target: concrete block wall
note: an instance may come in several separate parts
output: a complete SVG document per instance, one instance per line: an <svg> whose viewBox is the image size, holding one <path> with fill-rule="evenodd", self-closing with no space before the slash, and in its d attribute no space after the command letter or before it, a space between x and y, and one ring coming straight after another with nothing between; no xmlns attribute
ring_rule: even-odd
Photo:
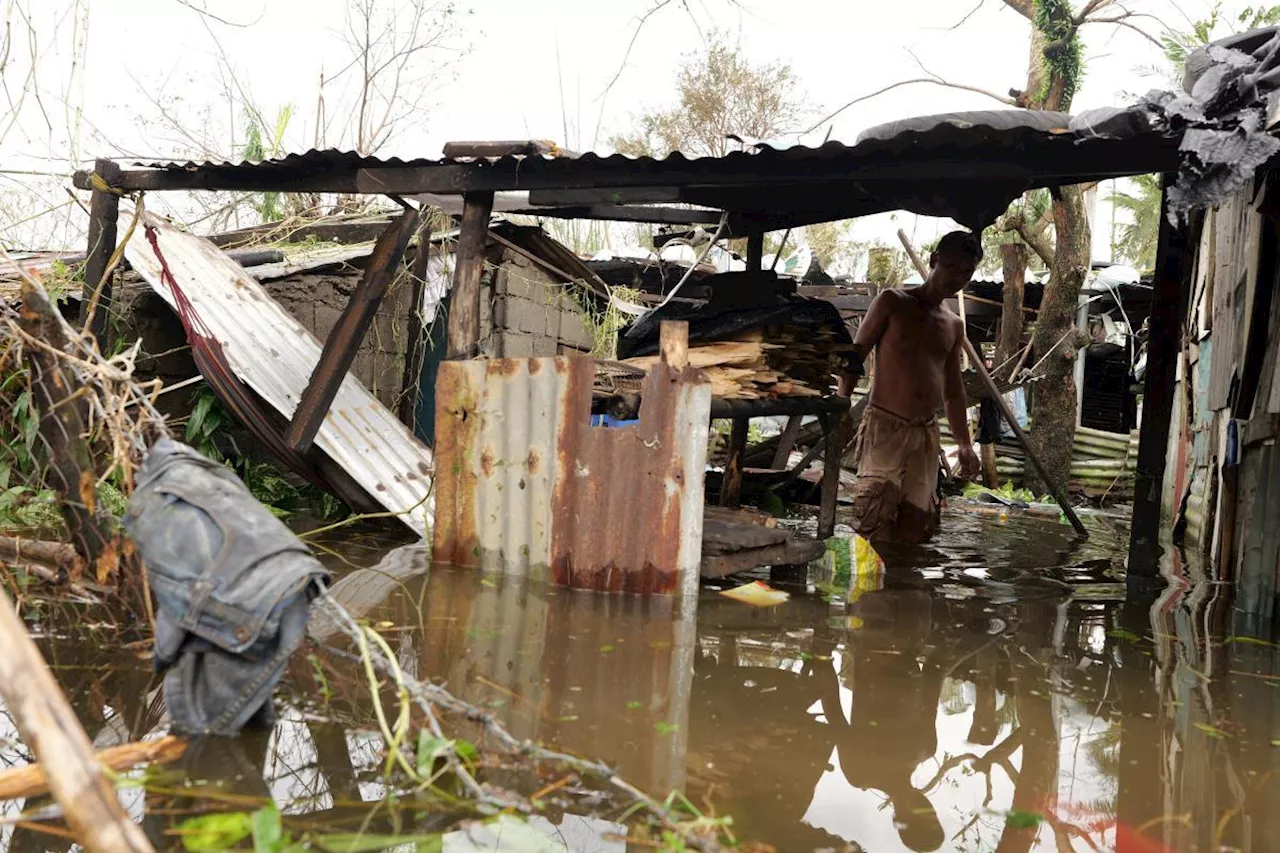
<svg viewBox="0 0 1280 853"><path fill-rule="evenodd" d="M512 250L501 255L501 265L492 276L493 291L491 298L496 327L500 332L495 339L495 355L502 357L546 357L565 354L590 352L594 342L581 310L565 286L554 280L541 268L525 256Z"/></svg>
<svg viewBox="0 0 1280 853"><path fill-rule="evenodd" d="M403 379L403 368L412 294L408 278L403 275L393 282L357 352L351 371L384 405L393 408L397 405ZM359 280L359 271L304 274L263 282L264 289L323 344L336 324Z"/></svg>

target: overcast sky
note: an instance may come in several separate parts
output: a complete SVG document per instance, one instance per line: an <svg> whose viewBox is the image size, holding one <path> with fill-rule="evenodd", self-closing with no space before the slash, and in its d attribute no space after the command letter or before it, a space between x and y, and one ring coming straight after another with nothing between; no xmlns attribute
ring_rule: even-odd
<svg viewBox="0 0 1280 853"><path fill-rule="evenodd" d="M851 100L903 79L924 76L918 62L945 79L1002 93L1026 82L1029 24L1000 1L938 0L871 2L864 0L694 0L671 3L643 26L622 68L638 19L654 0L519 0L473 0L455 12L458 34L432 56L445 67L435 71L421 108L380 154L431 157L450 139L548 138L578 150L601 147L641 109L670 104L674 74L683 57L702 47L702 33L713 26L726 33L752 60L790 62L818 118ZM40 99L26 98L17 125L0 139L0 169L65 172L68 158L127 155L167 159L193 156L193 140L211 143L227 154L244 142L229 131L232 108L224 95L228 66L248 95L271 117L286 104L296 109L284 141L287 150L304 150L315 145L318 80L338 74L350 55L342 42L348 3L337 0L16 0L36 23ZM1088 70L1074 110L1122 103L1164 81L1141 71L1164 62L1157 48L1139 34L1120 27L1097 25L1084 29ZM980 94L916 84L858 104L828 123L832 138L850 142L865 128L903 116L1001 106ZM1127 0L1131 10L1153 16L1136 21L1152 33L1206 16L1211 0ZM923 242L948 225L906 215L891 224L885 217L857 226L858 238L887 237L901 224ZM339 90L348 75L326 88L329 130L321 141L331 145L350 105ZM8 175L1 183L7 195L33 185L30 177ZM7 70L11 99L21 90L21 71ZM188 6L202 6L237 27L201 15ZM819 143L829 128L825 124L803 141ZM1107 222L1102 220L1098 243L1105 258Z"/></svg>

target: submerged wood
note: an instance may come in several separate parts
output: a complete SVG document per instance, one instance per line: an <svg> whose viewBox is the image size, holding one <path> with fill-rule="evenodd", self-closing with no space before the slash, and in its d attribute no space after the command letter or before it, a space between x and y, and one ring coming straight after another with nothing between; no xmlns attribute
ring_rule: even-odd
<svg viewBox="0 0 1280 853"><path fill-rule="evenodd" d="M171 735L153 741L131 742L106 749L97 753L96 758L101 765L115 772L123 772L141 765L172 762L180 758L186 748L186 741ZM42 764L35 764L0 771L0 800L11 800L43 796L49 792L48 776Z"/></svg>
<svg viewBox="0 0 1280 853"><path fill-rule="evenodd" d="M153 849L141 829L128 818L93 751L91 743L13 607L8 595L0 590L0 645L6 652L0 656L0 693L18 730L48 774L48 785L78 840L89 853L138 853Z"/></svg>
<svg viewBox="0 0 1280 853"><path fill-rule="evenodd" d="M75 576L81 573L84 563L74 547L66 543L54 542L18 537L0 536L0 559L18 561L31 561L59 568L68 575Z"/></svg>
<svg viewBox="0 0 1280 853"><path fill-rule="evenodd" d="M120 560L120 542L110 531L110 522L97 506L95 469L88 439L87 403L78 393L78 384L72 372L64 368L53 351L67 351L68 345L64 322L42 289L24 281L22 293L21 325L27 334L47 344L50 349L32 346L25 350L40 414L39 432L45 446L49 467L49 485L57 492L72 545L85 560L100 583L116 573Z"/></svg>

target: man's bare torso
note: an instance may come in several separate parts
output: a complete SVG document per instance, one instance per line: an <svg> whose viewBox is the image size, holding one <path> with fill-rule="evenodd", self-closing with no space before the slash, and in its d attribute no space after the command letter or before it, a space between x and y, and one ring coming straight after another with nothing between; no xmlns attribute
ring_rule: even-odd
<svg viewBox="0 0 1280 853"><path fill-rule="evenodd" d="M871 394L872 404L908 419L925 418L937 412L944 399L946 365L955 348L961 328L960 319L944 305L932 306L916 298L910 290L886 291L892 299L887 325L875 349L875 377Z"/></svg>

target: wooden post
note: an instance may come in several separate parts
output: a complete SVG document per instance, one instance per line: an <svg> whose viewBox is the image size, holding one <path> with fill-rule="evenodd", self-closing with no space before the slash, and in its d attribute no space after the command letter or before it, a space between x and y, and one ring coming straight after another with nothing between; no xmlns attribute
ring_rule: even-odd
<svg viewBox="0 0 1280 853"><path fill-rule="evenodd" d="M1188 305L1196 254L1204 219L1203 212L1194 212L1185 231L1169 224L1166 203L1162 203L1152 297L1143 402L1143 416L1137 453L1127 581L1133 582L1143 578L1148 583L1159 579L1161 507L1171 420L1176 409L1176 371L1181 345L1181 327ZM1171 179L1165 176L1166 187Z"/></svg>
<svg viewBox="0 0 1280 853"><path fill-rule="evenodd" d="M836 415L834 424L830 415L821 416L826 440L823 456L823 466L817 538L823 540L830 538L834 533L839 490L839 477L842 465L842 457L845 446L848 442L850 419L847 414Z"/></svg>
<svg viewBox="0 0 1280 853"><path fill-rule="evenodd" d="M1005 420L1013 430L1024 450L1026 456L1041 478L1046 484L1068 520L1079 535L1087 538L1088 533L1067 498L1062 486L1054 482L1045 470L1039 457L1021 426L973 347L966 334L961 336L961 341L988 393L995 402ZM899 237L919 272L925 276L925 268L907 240L905 233L899 230Z"/></svg>
<svg viewBox="0 0 1280 853"><path fill-rule="evenodd" d="M762 269L764 235L764 231L752 231L748 236L747 248L746 269L749 271L758 271Z"/></svg>
<svg viewBox="0 0 1280 853"><path fill-rule="evenodd" d="M457 245L449 324L448 357L452 359L464 359L477 356L481 337L480 323L481 289L489 222L493 204L493 193L464 193L464 206Z"/></svg>
<svg viewBox="0 0 1280 853"><path fill-rule="evenodd" d="M673 321L667 320L660 323L660 357L669 367L676 371L682 371L688 366L688 325L686 321Z"/></svg>
<svg viewBox="0 0 1280 853"><path fill-rule="evenodd" d="M109 310L112 294L111 282L105 278L108 263L117 246L117 225L120 195L94 187L91 195L86 258L84 266L84 278L81 323L90 320L90 332L98 343L100 350L105 351L109 343L107 339ZM114 161L99 158L95 163L94 172L110 186L116 186L122 170Z"/></svg>
<svg viewBox="0 0 1280 853"><path fill-rule="evenodd" d="M48 776L48 784L78 840L89 853L136 853L153 850L145 835L123 810L92 749L92 745L5 593L0 589L0 645L5 651L0 657L0 693L17 728Z"/></svg>
<svg viewBox="0 0 1280 853"><path fill-rule="evenodd" d="M749 417L734 417L732 421L732 427L725 470L720 493L720 506L736 509L741 506L741 495L743 476L743 466L748 437Z"/></svg>
<svg viewBox="0 0 1280 853"><path fill-rule="evenodd" d="M995 444L980 444L984 484L989 488L995 488L999 486L999 479L997 471L997 457Z"/></svg>
<svg viewBox="0 0 1280 853"><path fill-rule="evenodd" d="M779 444L772 463L772 468L776 470L784 470L795 446L797 437L803 421L803 416L793 415L788 418L787 424L780 437Z"/></svg>
<svg viewBox="0 0 1280 853"><path fill-rule="evenodd" d="M120 551L116 537L110 532L107 521L97 508L93 455L88 441L87 404L72 373L66 370L51 351L29 346L25 351L40 416L39 433L46 450L50 482L57 494L72 545L93 571L98 582L103 584L119 567ZM22 287L21 325L28 334L46 344L54 351L65 351L68 345L63 321L43 290L25 281Z"/></svg>
<svg viewBox="0 0 1280 853"><path fill-rule="evenodd" d="M423 208L418 234L418 251L411 269L412 295L408 323L404 369L398 417L412 432L416 431L416 414L419 396L424 390L420 387L421 371L427 333L422 317L430 250L430 238L429 211ZM434 393L434 389L427 389L426 393Z"/></svg>
<svg viewBox="0 0 1280 853"><path fill-rule="evenodd" d="M389 225L379 238L368 260L362 277L337 323L326 339L323 350L294 413L285 437L290 449L302 456L308 452L351 365L362 340L396 272L400 267L404 251L417 223L417 211L407 210Z"/></svg>

